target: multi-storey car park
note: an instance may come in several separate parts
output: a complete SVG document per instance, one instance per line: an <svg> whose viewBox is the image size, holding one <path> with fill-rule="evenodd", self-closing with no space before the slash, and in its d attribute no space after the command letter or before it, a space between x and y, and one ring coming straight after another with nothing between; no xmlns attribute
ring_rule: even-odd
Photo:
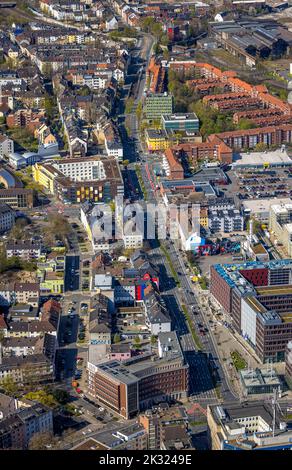
<svg viewBox="0 0 292 470"><path fill-rule="evenodd" d="M263 262L248 262L241 264L216 264L210 267L211 278L210 289L211 293L223 308L231 317L234 327L254 349L256 354L262 362L272 361L277 362L284 360L287 344L292 337L292 261L288 259Z"/></svg>

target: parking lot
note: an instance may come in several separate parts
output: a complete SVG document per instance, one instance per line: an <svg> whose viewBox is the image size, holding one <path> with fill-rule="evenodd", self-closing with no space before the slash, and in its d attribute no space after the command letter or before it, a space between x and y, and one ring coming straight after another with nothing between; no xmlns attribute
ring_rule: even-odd
<svg viewBox="0 0 292 470"><path fill-rule="evenodd" d="M292 197L292 169L276 168L274 169L245 169L233 171L229 171L228 174L232 185L228 187L228 191L232 190L236 195L237 193L240 200L249 199L279 197Z"/></svg>
<svg viewBox="0 0 292 470"><path fill-rule="evenodd" d="M227 254L222 254L211 256L201 256L199 260L199 265L202 275L210 276L209 275L210 266L215 264L218 263L222 264L223 263L234 263L233 258L232 260L233 256L232 252ZM240 263L242 261L236 261L236 263Z"/></svg>

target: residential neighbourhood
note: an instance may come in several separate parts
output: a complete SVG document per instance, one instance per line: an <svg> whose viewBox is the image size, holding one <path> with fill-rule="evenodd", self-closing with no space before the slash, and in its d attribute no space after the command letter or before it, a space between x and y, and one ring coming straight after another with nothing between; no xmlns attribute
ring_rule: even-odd
<svg viewBox="0 0 292 470"><path fill-rule="evenodd" d="M226 1L73 0L5 0L0 3L0 450L67 451L98 451L95 455L114 459L128 451L156 451L163 461L168 451L184 464L201 450L292 450L292 441L292 122L291 86L292 61L292 3L272 0Z"/></svg>

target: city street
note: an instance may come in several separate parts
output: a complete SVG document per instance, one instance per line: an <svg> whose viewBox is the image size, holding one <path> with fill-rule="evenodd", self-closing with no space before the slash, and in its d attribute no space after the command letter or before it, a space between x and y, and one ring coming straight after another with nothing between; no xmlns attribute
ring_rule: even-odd
<svg viewBox="0 0 292 470"><path fill-rule="evenodd" d="M170 257L181 286L177 288L173 278L166 258L160 248L155 248L154 263L161 266L162 276L162 291L173 321L175 329L179 331L182 345L190 365L191 387L191 394L195 393L196 399L218 399L214 386L216 382L220 387L220 396L226 401L233 401L238 398L233 392L228 380L218 359L216 344L212 333L208 332L202 339L203 351L200 355L196 354L196 346L186 323L181 304L185 304L198 334L199 333L194 316L192 306L198 311L196 318L205 326L209 324L199 305L188 273L177 244L173 241L165 240L164 245ZM143 182L147 192L147 202L158 203L158 198L153 183L150 179L147 169L147 161L149 157L143 148L139 134L139 128L137 116L135 110L144 92L145 84L145 79L140 79L135 89L135 104L129 120L130 134L136 142L130 140L122 125L122 135L125 154L130 162L127 169L127 178L130 183L129 187L137 187L131 171L135 169L135 163L138 159ZM150 40L148 47L144 47L146 64L149 63L152 45ZM213 371L208 370L211 362ZM211 373L214 375L212 380Z"/></svg>
<svg viewBox="0 0 292 470"><path fill-rule="evenodd" d="M70 253L66 255L66 263L65 284L65 292L70 291L75 291L79 289L79 281L80 277L79 273L80 265L79 267L80 261L80 256L73 253Z"/></svg>

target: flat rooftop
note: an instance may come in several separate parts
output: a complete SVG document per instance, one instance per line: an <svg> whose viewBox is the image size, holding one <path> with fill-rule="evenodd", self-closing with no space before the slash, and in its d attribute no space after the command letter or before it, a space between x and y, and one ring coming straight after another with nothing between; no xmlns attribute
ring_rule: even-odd
<svg viewBox="0 0 292 470"><path fill-rule="evenodd" d="M274 369L255 368L257 369L245 369L240 371L240 375L243 382L246 387L269 386L275 386L277 387L281 385L281 382Z"/></svg>
<svg viewBox="0 0 292 470"><path fill-rule="evenodd" d="M279 269L283 268L292 269L292 259L282 259L280 260L270 260L265 262L257 261L248 261L243 263L221 264L214 264L211 268L216 270L221 277L227 282L230 287L240 287L246 290L249 288L253 293L257 293L255 289L241 274L242 270L267 269ZM272 288L276 288L278 286L271 286ZM269 287L262 287L264 288L269 289Z"/></svg>
<svg viewBox="0 0 292 470"><path fill-rule="evenodd" d="M273 205L281 205L292 204L292 199L290 198L273 198L269 199L258 199L241 201L244 209L249 211L252 213L267 213L270 211L270 207Z"/></svg>
<svg viewBox="0 0 292 470"><path fill-rule="evenodd" d="M248 404L246 407L244 404L233 404L221 407L219 407L216 405L210 406L213 415L215 419L218 424L222 421L219 416L217 412L218 408L223 408L226 418L226 422L228 423L232 420L236 420L241 418L245 418L254 416L258 416L262 417L267 424L271 426L273 420L273 416L271 408L263 402L257 403Z"/></svg>
<svg viewBox="0 0 292 470"><path fill-rule="evenodd" d="M181 121L194 120L198 121L198 118L195 113L174 113L176 114L171 114L163 115L162 118L165 121Z"/></svg>
<svg viewBox="0 0 292 470"><path fill-rule="evenodd" d="M232 163L232 167L235 168L242 166L248 166L252 167L261 166L277 166L281 165L286 166L292 166L292 160L288 154L285 150L278 149L278 150L270 152L260 152L242 153L234 155L234 162Z"/></svg>
<svg viewBox="0 0 292 470"><path fill-rule="evenodd" d="M258 313L264 313L266 312L266 308L258 301L256 297L252 296L248 296L244 298L244 301L254 310Z"/></svg>
<svg viewBox="0 0 292 470"><path fill-rule="evenodd" d="M146 131L146 135L147 133L149 139L166 139L167 137L167 133L163 130L159 129L161 130L151 129L147 129Z"/></svg>
<svg viewBox="0 0 292 470"><path fill-rule="evenodd" d="M257 244L252 247L253 252L256 254L266 254L267 252L263 245L260 243Z"/></svg>
<svg viewBox="0 0 292 470"><path fill-rule="evenodd" d="M71 450L78 450L76 451L85 450L85 451L92 450L107 450L107 447L104 446L98 442L94 439L90 438L73 447Z"/></svg>
<svg viewBox="0 0 292 470"><path fill-rule="evenodd" d="M292 295L292 285L277 285L273 286L261 286L256 288L256 291L258 295L267 295L271 296L276 295L274 296L281 295Z"/></svg>

